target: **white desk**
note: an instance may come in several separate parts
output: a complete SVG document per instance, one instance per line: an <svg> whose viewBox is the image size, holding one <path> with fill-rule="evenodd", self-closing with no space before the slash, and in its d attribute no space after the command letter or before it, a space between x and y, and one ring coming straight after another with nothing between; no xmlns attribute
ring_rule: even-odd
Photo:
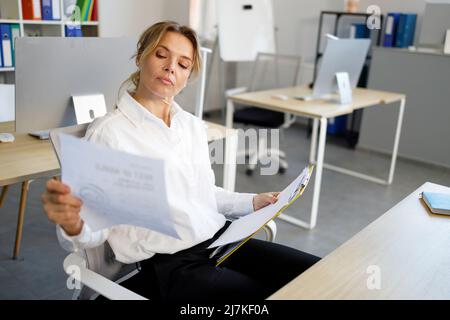
<svg viewBox="0 0 450 320"><path fill-rule="evenodd" d="M403 200L341 246L272 295L269 299L425 299L450 299L450 216L432 214L418 197L422 191L446 192L450 194L450 188L427 182L409 195ZM373 285L373 277L379 275L379 288Z"/></svg>
<svg viewBox="0 0 450 320"><path fill-rule="evenodd" d="M282 213L279 218L295 225L310 229L315 227L317 219L322 172L323 167L345 174L382 184L392 184L394 174L406 97L402 94L359 88L353 89L353 104L344 106L324 100L300 101L292 98L296 96L308 96L312 94L311 89L305 86L287 88L239 94L229 97L227 103L227 112L226 127L233 128L234 103L254 106L265 109L293 114L299 116L313 119L313 128L310 152L310 163L317 164L315 172L315 181L310 221L306 222L289 216ZM355 110L373 106L390 104L400 102L396 131L388 179L382 179L324 163L327 123L328 119L351 113ZM287 96L288 100L276 99L272 96L281 94ZM319 121L320 123L320 134L319 131ZM319 138L317 147L318 134Z"/></svg>

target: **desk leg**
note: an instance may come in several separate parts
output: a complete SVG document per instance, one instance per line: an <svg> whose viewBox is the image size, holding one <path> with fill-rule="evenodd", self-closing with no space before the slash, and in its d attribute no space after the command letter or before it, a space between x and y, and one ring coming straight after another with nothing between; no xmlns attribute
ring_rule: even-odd
<svg viewBox="0 0 450 320"><path fill-rule="evenodd" d="M238 148L238 135L237 130L231 129L227 129L227 131L234 131L232 132L227 132L227 136L225 140L225 159L223 171L223 188L234 193L235 187L236 173L237 165L236 161Z"/></svg>
<svg viewBox="0 0 450 320"><path fill-rule="evenodd" d="M231 191L235 191L235 183L237 164L236 166L236 161L238 145L238 136L236 130L235 134L228 136L228 133L226 140L224 165L223 178L223 185L224 189ZM227 98L226 111L226 127L229 129L233 129L234 102Z"/></svg>
<svg viewBox="0 0 450 320"><path fill-rule="evenodd" d="M406 100L407 99L403 98L400 103L399 115L398 118L396 131L393 150L390 169L389 173L388 182L389 185L392 184L396 164L398 149L403 119L404 111Z"/></svg>
<svg viewBox="0 0 450 320"><path fill-rule="evenodd" d="M297 226L309 229L313 229L316 225L318 212L319 199L321 188L321 180L322 176L325 147L326 142L327 120L326 118L320 118L320 132L318 150L317 162L315 170L315 177L313 198L312 203L312 207L310 217L310 222L305 222L299 219L289 216L285 214L280 214L279 219L287 222ZM317 128L319 120L315 119L313 124L314 128L313 135L315 130L316 134L316 137L311 139L316 141L317 137ZM314 149L311 145L311 151L315 153L315 146ZM312 156L310 154L310 160L314 160ZM315 163L315 161L310 162ZM315 141L311 141L315 143Z"/></svg>
<svg viewBox="0 0 450 320"><path fill-rule="evenodd" d="M311 140L310 151L310 155L309 160L310 164L315 164L316 160L317 139L318 129L318 124L319 120L315 118L314 120L313 118L313 124Z"/></svg>
<svg viewBox="0 0 450 320"><path fill-rule="evenodd" d="M29 188L30 181L23 181L22 186L20 202L18 218L18 222L16 231L15 248L14 246L13 258L14 260L18 258L22 236L24 217L26 206L27 196Z"/></svg>
<svg viewBox="0 0 450 320"><path fill-rule="evenodd" d="M337 166L325 163L323 164L324 168L365 180L372 182L377 183L384 185L388 185L392 184L393 180L396 163L399 143L402 126L404 112L406 99L404 98L400 100L400 106L399 113L395 135L390 167L389 173L387 179L382 179L358 172Z"/></svg>
<svg viewBox="0 0 450 320"><path fill-rule="evenodd" d="M323 171L324 156L326 140L327 124L327 118L320 118L320 132L318 152L316 171L315 177L313 198L311 214L310 223L310 229L314 228L316 224L318 211L319 199L321 188L322 171Z"/></svg>
<svg viewBox="0 0 450 320"><path fill-rule="evenodd" d="M2 187L2 192L0 198L0 208L1 208L6 198L7 193L9 186L7 185Z"/></svg>
<svg viewBox="0 0 450 320"><path fill-rule="evenodd" d="M233 127L233 122L234 108L234 103L232 100L228 99L227 101L226 112L226 127L230 129L234 128Z"/></svg>

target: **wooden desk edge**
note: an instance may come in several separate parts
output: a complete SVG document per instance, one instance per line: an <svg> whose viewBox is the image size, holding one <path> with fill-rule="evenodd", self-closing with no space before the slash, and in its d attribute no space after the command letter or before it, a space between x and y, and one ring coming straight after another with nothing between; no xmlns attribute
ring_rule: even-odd
<svg viewBox="0 0 450 320"><path fill-rule="evenodd" d="M352 107L352 111L375 105L384 105L394 103L406 99L406 95L399 93L383 91L373 89L359 88L355 88L361 93L365 92L379 95L379 100L375 102L373 101L369 101L357 107ZM289 112L283 107L279 107L275 105L266 103L263 101L255 101L246 97L247 95L253 93L242 93L231 96L227 98L235 103L246 105L250 105L252 104L260 108L282 112ZM294 114L308 118L322 118L319 115L302 111L291 110L293 114ZM350 112L344 111L341 112L334 112L328 116L324 117L334 117L347 114ZM274 90L266 90L264 91L254 91L255 94L263 92L267 92L269 93ZM298 88L304 88L303 86ZM285 88L288 89L293 89L291 88Z"/></svg>
<svg viewBox="0 0 450 320"><path fill-rule="evenodd" d="M61 174L61 170L58 168L59 169L55 169L37 173L35 174L23 175L25 176L11 178L7 179L1 181L0 187L11 185L18 183L23 183L21 182L28 181L43 178L50 178L55 176L59 176Z"/></svg>

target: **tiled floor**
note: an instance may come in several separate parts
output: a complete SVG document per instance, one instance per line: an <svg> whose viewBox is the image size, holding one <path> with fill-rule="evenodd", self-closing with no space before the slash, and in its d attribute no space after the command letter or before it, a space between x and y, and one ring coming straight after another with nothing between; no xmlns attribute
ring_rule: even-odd
<svg viewBox="0 0 450 320"><path fill-rule="evenodd" d="M423 183L429 181L450 186L450 170L400 159L398 163L394 183L390 186L383 186L330 171L324 169L317 227L312 230L301 229L278 220L278 232L276 241L322 257L343 243L386 211ZM0 299L70 299L73 293L65 287L67 278L62 269L62 262L67 253L59 247L56 237L55 228L47 219L40 204L40 196L44 189L45 179L40 179L31 184L28 200L20 259L16 261L11 260L15 233L20 186L16 185L11 188L5 204L0 210ZM284 150L287 152L289 168L285 175L273 176L260 176L257 171L252 177L245 176L245 166L239 166L236 184L237 191L246 192L262 192L279 190L287 185L308 162L309 143L304 126L295 125L285 132ZM386 176L389 166L389 159L381 155L352 150L330 143L326 149L326 160L332 163L375 175ZM287 214L308 219L311 206L313 180L303 198L288 209ZM218 186L222 182L221 167L214 165Z"/></svg>

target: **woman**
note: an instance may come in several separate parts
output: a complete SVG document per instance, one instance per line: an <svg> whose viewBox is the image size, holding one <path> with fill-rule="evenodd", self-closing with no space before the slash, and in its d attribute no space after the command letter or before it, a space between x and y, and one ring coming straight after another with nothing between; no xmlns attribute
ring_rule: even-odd
<svg viewBox="0 0 450 320"><path fill-rule="evenodd" d="M214 174L211 168L206 133L202 121L181 109L173 99L186 85L191 74L196 75L200 69L199 45L195 32L189 28L170 21L156 23L143 33L138 43L136 57L137 71L128 79L135 87L122 95L115 110L91 124L86 134L86 140L130 153L165 159L165 175L168 201L181 240L146 229L127 225L121 225L93 233L80 216L82 201L71 194L69 186L55 180L48 181L42 198L47 217L57 225L58 240L65 249L72 250L97 247L107 240L113 251L117 260L126 263L140 262L141 272L127 285L138 287L132 289L152 298L205 300L265 298L316 262L318 258L281 245L252 239L219 267L215 267L215 261L209 257L212 251L206 248L227 228L226 215L245 215L275 202L277 193L250 194L229 192L214 185Z"/></svg>

